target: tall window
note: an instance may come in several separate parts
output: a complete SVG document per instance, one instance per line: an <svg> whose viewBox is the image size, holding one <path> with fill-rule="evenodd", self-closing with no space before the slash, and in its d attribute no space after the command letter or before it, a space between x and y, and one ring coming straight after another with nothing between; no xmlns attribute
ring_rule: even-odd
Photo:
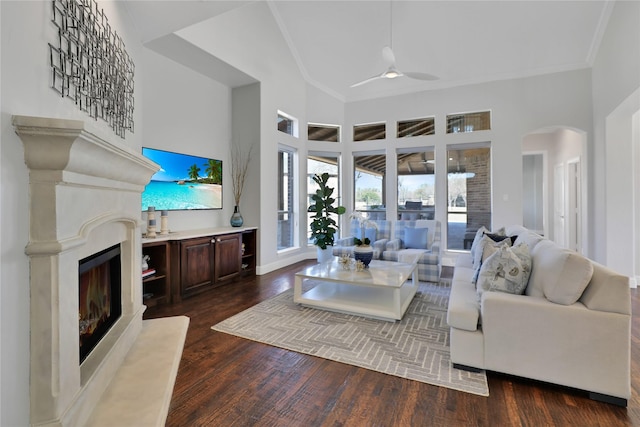
<svg viewBox="0 0 640 427"><path fill-rule="evenodd" d="M290 248L294 246L295 238L295 224L294 197L295 191L294 187L295 181L295 176L294 161L295 151L289 148L280 147L278 153L278 208L277 239L277 249L280 250Z"/></svg>
<svg viewBox="0 0 640 427"><path fill-rule="evenodd" d="M331 176L327 184L334 189L334 193L332 197L336 198L339 202L335 205L343 205L344 203L340 199L339 164L339 159L337 155L331 154L320 154L308 153L307 168L308 173L307 182L308 193L307 198L307 209L312 203L311 196L317 191L318 185L313 181L312 176L316 174L328 173ZM310 237L311 233L310 226L312 214L307 213L307 241L310 246L313 242ZM339 224L340 218L336 215L333 219Z"/></svg>
<svg viewBox="0 0 640 427"><path fill-rule="evenodd" d="M363 154L361 155L354 155L354 171L355 209L369 213L369 219L386 219L385 191L386 171L386 154Z"/></svg>
<svg viewBox="0 0 640 427"><path fill-rule="evenodd" d="M482 225L491 230L492 214L491 210L490 149L488 145L473 145L471 146L449 146L447 151L448 159L448 216L447 233L448 249L459 250L469 250L476 232Z"/></svg>
<svg viewBox="0 0 640 427"><path fill-rule="evenodd" d="M433 149L422 151L417 151L414 149L410 151L399 151L397 155L398 162L397 166L398 180L398 219L406 220L427 219L434 219L435 213L435 166Z"/></svg>

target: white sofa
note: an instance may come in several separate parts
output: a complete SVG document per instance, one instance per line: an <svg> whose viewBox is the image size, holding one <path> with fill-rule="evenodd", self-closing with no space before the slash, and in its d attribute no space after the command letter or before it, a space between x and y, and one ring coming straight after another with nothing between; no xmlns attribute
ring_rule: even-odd
<svg viewBox="0 0 640 427"><path fill-rule="evenodd" d="M588 391L591 398L624 406L630 397L630 348L631 304L628 278L617 273L576 253L561 248L554 243L520 226L506 228L506 235L518 236L513 243L514 247L522 243L527 246L531 256L531 272L523 295L494 291L485 291L479 295L473 282L474 268L470 254L458 256L453 275L447 318L450 329L451 362L457 367L489 370L561 385ZM587 287L579 284L582 279Z"/></svg>

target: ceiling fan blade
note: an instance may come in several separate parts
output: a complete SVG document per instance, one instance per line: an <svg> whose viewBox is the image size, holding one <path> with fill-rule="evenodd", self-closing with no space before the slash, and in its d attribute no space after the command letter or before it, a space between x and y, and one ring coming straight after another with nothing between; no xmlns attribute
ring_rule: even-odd
<svg viewBox="0 0 640 427"><path fill-rule="evenodd" d="M364 80L351 85L350 87L352 88L360 86L368 83L378 79L383 78L381 75L375 75L377 76L373 76Z"/></svg>
<svg viewBox="0 0 640 427"><path fill-rule="evenodd" d="M403 72L404 75L413 79L428 81L438 80L439 78L436 76L430 74L418 72Z"/></svg>
<svg viewBox="0 0 640 427"><path fill-rule="evenodd" d="M382 51L383 58L386 63L392 66L395 65L395 56L390 46L385 46Z"/></svg>

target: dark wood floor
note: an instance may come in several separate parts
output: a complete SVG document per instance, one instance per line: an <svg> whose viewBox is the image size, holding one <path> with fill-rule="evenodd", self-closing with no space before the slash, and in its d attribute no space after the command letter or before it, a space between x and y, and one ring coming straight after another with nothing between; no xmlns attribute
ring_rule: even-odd
<svg viewBox="0 0 640 427"><path fill-rule="evenodd" d="M631 354L632 396L627 409L589 400L583 392L488 372L490 396L487 398L403 379L343 364L280 349L211 330L211 326L255 304L292 287L295 273L308 263L297 264L269 274L230 284L173 305L148 309L144 318L185 315L191 320L166 426L469 426L640 426L640 399L637 392L640 385L640 367L637 361L640 354L640 315L633 316ZM633 312L640 313L640 294L632 289Z"/></svg>

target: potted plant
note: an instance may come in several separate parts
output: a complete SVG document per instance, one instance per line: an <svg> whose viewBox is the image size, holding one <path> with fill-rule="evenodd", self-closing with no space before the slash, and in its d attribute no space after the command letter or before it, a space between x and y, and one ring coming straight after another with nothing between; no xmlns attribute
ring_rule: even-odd
<svg viewBox="0 0 640 427"><path fill-rule="evenodd" d="M365 228L372 228L377 229L377 224L373 221L368 219L366 215L359 211L355 211L350 216L350 218L358 220L360 231L360 238L355 237L354 242L355 246L353 251L355 260L360 261L364 264L365 268L368 267L373 257L373 249L371 246L371 242L369 238L365 236Z"/></svg>
<svg viewBox="0 0 640 427"><path fill-rule="evenodd" d="M327 173L312 175L313 180L319 187L311 197L313 203L308 207L308 212L313 213L310 226L311 230L311 237L318 249L318 262L328 261L332 255L332 249L335 239L335 234L339 228L334 217L345 213L346 209L342 206L336 206L336 199L332 196L335 189L327 185L330 175Z"/></svg>

